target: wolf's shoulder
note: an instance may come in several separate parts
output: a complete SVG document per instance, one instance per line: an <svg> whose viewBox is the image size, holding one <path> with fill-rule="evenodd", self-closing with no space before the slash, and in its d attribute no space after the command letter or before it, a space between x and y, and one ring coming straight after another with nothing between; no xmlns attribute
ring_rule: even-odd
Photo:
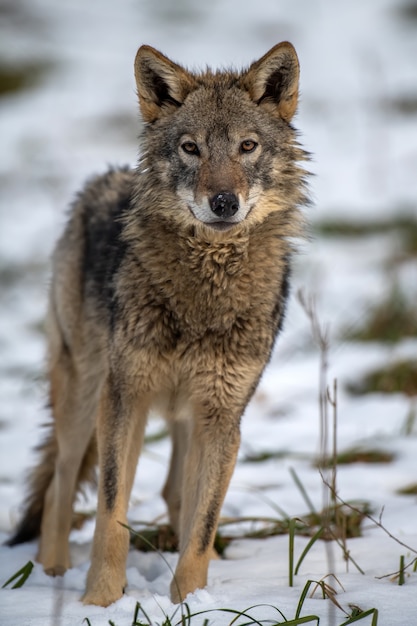
<svg viewBox="0 0 417 626"><path fill-rule="evenodd" d="M94 265L100 260L100 264L105 263L107 258L113 256L112 251L120 246L120 235L122 228L123 215L129 211L132 201L135 170L127 166L109 168L105 173L91 177L77 195L70 208L69 220L62 240L70 247L77 246L82 248L86 263Z"/></svg>
<svg viewBox="0 0 417 626"><path fill-rule="evenodd" d="M121 233L123 226L123 215L128 212L132 202L135 174L135 170L126 166L109 168L105 173L91 177L78 193L70 208L67 224L54 252L55 274L61 272L63 267L77 266L81 282L90 285L89 292L100 292L107 281L111 281L111 277L123 258L125 251L125 246L121 238Z"/></svg>
<svg viewBox="0 0 417 626"><path fill-rule="evenodd" d="M136 171L128 166L122 166L120 167L111 167L104 173L91 177L77 195L71 209L75 213L83 214L86 218L95 221L99 221L114 218L124 210L131 201L133 190L133 184Z"/></svg>

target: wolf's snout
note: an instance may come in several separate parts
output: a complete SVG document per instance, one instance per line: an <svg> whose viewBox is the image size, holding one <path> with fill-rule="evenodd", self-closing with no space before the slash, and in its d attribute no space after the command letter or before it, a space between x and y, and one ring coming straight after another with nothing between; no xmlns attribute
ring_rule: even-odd
<svg viewBox="0 0 417 626"><path fill-rule="evenodd" d="M238 199L234 193L228 192L220 192L212 197L210 200L210 205L211 209L218 217L223 218L227 218L231 217L236 214L239 209L239 203Z"/></svg>

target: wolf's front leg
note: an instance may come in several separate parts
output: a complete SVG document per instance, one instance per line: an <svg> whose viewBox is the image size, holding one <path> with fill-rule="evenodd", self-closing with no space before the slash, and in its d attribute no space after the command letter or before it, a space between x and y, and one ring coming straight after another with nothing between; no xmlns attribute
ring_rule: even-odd
<svg viewBox="0 0 417 626"><path fill-rule="evenodd" d="M139 404L133 394L122 398L121 389L125 388L110 375L102 397L97 429L100 474L99 481L98 506L96 526L94 537L90 569L88 573L86 591L83 597L83 603L107 606L121 597L126 583L126 562L129 545L129 531L120 524L126 524L126 514L140 449L142 444L148 404L143 397Z"/></svg>
<svg viewBox="0 0 417 626"><path fill-rule="evenodd" d="M174 602L182 600L189 593L206 586L208 565L213 553L213 544L220 511L235 464L240 442L239 422L240 412L236 415L221 416L216 412L204 416L200 415L194 421L184 470L180 525L180 555L174 578L171 584L171 597Z"/></svg>

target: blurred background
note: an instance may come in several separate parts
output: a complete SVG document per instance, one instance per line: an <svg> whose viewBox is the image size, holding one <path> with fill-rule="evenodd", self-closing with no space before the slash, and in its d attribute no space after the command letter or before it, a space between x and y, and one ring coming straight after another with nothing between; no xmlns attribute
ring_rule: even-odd
<svg viewBox="0 0 417 626"><path fill-rule="evenodd" d="M34 441L35 424L45 419L42 409L44 394L42 379L44 344L42 321L45 313L50 253L66 219L66 207L87 176L105 170L109 164L135 164L140 125L132 66L137 47L146 42L188 67L247 65L281 40L290 40L298 50L301 66L301 100L295 124L300 130L300 140L313 155L311 188L314 206L306 210L312 225L312 240L304 245L296 264L294 293L300 287L316 297L323 321L330 324L338 371L347 394L368 393L367 376L380 370L387 393L399 393L411 401L411 416L417 392L416 342L417 236L417 0L215 0L204 2L185 0L0 0L0 487L2 495L1 527L10 526L9 509L17 503L15 486ZM308 320L293 297L278 358L291 363L300 372L298 361L311 345ZM398 377L386 367L406 364ZM349 380L363 371L361 380Z"/></svg>

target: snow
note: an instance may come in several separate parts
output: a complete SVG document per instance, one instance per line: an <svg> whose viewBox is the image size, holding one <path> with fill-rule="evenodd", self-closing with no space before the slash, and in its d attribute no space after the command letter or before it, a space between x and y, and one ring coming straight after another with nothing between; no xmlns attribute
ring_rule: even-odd
<svg viewBox="0 0 417 626"><path fill-rule="evenodd" d="M137 157L138 114L133 76L133 58L140 43L152 44L176 60L192 67L247 64L282 39L292 40L300 56L303 90L297 121L305 147L314 154L312 189L314 204L308 219L379 220L404 212L417 213L417 143L416 112L402 115L388 105L398 97L417 97L417 52L416 21L401 16L402 1L388 0L337 2L330 0L259 0L255 3L230 0L207 3L156 1L23 0L9 4L0 25L0 53L6 63L48 62L52 67L37 86L0 99L0 540L5 540L16 522L24 492L24 473L34 460L33 447L40 438L39 425L47 419L43 376L44 340L40 327L45 308L50 253L64 222L66 206L85 178L112 163L134 163ZM417 497L398 495L398 489L416 481L416 425L407 437L405 427L413 402L403 394L351 397L344 386L381 364L416 354L417 341L409 339L393 346L356 344L343 339L346 329L358 326L369 308L384 295L391 281L386 262L399 248L394 236L388 234L350 240L318 238L304 245L296 263L292 296L285 327L270 365L243 420L241 453L223 509L224 516L275 516L271 501L291 516L306 514L306 505L288 470L294 468L317 509L323 505L323 484L314 462L319 452L320 431L317 400L319 356L313 342L308 321L294 295L299 288L315 296L320 319L330 328L329 384L338 379L338 445L341 450L360 445L392 451L396 460L388 464L339 466L338 491L343 500L367 500L375 516L403 546L371 522L365 522L363 537L348 541L348 549L365 574L346 564L339 547L317 542L306 557L291 589L288 585L288 536L260 540L238 539L227 548L226 559L211 562L208 586L186 599L192 612L227 608L241 611L252 605L274 605L289 619L293 618L305 581L326 578L342 607L378 608L378 626L417 625L417 573L410 571L402 587L385 575L397 572L401 555L410 563L417 551ZM127 595L107 609L83 606L79 600L85 585L94 521L71 534L72 567L61 580L48 578L38 564L21 590L0 590L0 626L80 625L87 616L93 626L131 624L138 600L152 620L159 622L176 611L167 594L177 556L130 552ZM141 458L132 495L129 521L152 521L166 512L160 493L167 467L168 441L149 443ZM0 584L36 555L35 542L13 548L0 547ZM321 626L336 626L344 621L343 613L317 592L306 600L301 615L319 615ZM416 298L416 259L397 270L400 281ZM193 623L228 624L234 615L216 611L193 619ZM249 612L258 619L282 619L272 607L261 606ZM263 452L282 453L263 463L245 463L245 455ZM308 540L296 537L296 559ZM163 425L158 419L149 426L155 432ZM84 506L95 506L92 495Z"/></svg>

